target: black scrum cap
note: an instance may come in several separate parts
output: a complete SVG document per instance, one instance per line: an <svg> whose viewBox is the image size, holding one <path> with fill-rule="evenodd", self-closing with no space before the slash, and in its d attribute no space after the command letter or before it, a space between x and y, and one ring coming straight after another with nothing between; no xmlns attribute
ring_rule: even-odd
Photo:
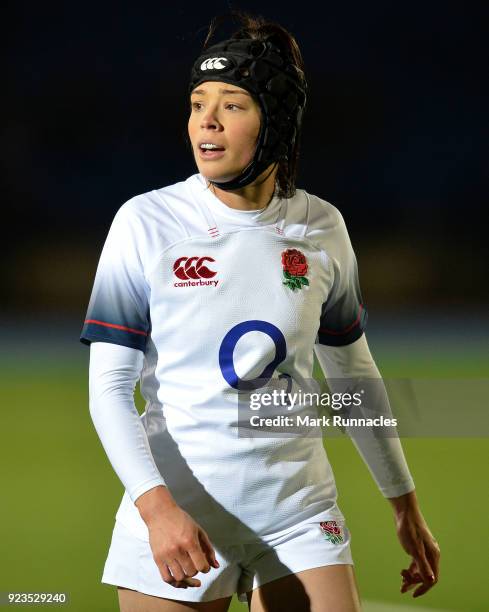
<svg viewBox="0 0 489 612"><path fill-rule="evenodd" d="M219 81L235 85L247 90L254 97L261 107L263 119L254 156L249 165L236 177L230 181L224 182L209 181L224 190L237 189L251 183L272 163L286 158L290 155L300 128L302 117L306 102L306 93L307 87L303 72L295 66L291 57L273 42L273 37L263 41L252 39L228 39L207 48L195 62L192 68L189 89L189 94L201 83L207 81Z"/></svg>

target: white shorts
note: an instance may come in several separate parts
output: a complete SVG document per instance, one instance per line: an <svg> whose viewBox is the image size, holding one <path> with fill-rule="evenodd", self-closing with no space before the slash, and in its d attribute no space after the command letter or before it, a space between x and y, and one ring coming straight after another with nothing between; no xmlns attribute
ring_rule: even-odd
<svg viewBox="0 0 489 612"><path fill-rule="evenodd" d="M149 543L137 537L120 522L116 520L111 543L101 582L128 588L153 596L195 602L205 602L237 594L240 601L247 603L246 593L272 580L304 570L334 564L353 564L350 547L350 533L342 520L326 521L313 517L285 530L259 538L254 542L214 548L220 567L211 569L207 574L200 572L194 576L201 581L201 587L176 588L164 582L154 560Z"/></svg>

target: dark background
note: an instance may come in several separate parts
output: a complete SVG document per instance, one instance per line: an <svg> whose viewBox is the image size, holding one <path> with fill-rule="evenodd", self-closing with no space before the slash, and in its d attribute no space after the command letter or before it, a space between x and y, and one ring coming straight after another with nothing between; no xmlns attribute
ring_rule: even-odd
<svg viewBox="0 0 489 612"><path fill-rule="evenodd" d="M190 66L199 53L211 18L231 7L259 13L282 24L296 36L304 57L309 94L302 135L302 156L297 185L333 203L343 213L358 258L363 296L372 313L375 309L441 312L486 313L488 251L484 215L488 200L487 111L487 27L489 16L486 2L384 2L300 3L288 7L282 2L227 2L174 4L161 2L38 3L20 2L10 5L4 26L7 38L7 65L3 77L2 163L5 176L2 219L3 267L0 295L4 316L67 316L81 323L85 314L100 251L115 211L131 196L182 180L197 171L183 138L188 114L187 88Z"/></svg>

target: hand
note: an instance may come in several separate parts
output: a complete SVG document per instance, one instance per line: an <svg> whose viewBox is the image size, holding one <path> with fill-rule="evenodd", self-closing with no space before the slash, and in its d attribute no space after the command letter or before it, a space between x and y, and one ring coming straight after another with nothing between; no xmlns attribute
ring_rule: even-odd
<svg viewBox="0 0 489 612"><path fill-rule="evenodd" d="M199 571L206 573L210 571L211 567L218 568L219 564L215 557L214 549L206 533L192 518L189 514L176 504L167 487L159 485L140 496L135 503L148 528L149 534L149 541L155 562L164 581L176 588L198 587L202 585L199 579L193 578Z"/></svg>
<svg viewBox="0 0 489 612"><path fill-rule="evenodd" d="M215 557L215 553L211 543L205 531L179 506L175 506L157 519L152 521L149 527L149 539L154 559L165 582L177 588L197 587L201 586L201 581L193 577L199 572L208 573L212 567L218 568L219 564Z"/></svg>
<svg viewBox="0 0 489 612"><path fill-rule="evenodd" d="M438 544L431 533L420 511L416 500L401 509L396 510L395 520L398 538L405 551L413 557L408 568L401 571L403 579L400 591L404 593L415 587L416 583L421 585L413 592L413 597L418 597L424 594L438 582L440 551Z"/></svg>

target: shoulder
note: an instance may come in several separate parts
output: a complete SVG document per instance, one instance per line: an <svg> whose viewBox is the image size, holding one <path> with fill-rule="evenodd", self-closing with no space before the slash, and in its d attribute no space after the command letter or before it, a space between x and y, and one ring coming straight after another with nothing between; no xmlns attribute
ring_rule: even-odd
<svg viewBox="0 0 489 612"><path fill-rule="evenodd" d="M161 187L133 196L122 204L115 214L115 218L122 225L130 225L134 232L141 232L149 237L156 234L163 234L169 239L177 239L184 226L191 225L195 220L195 191L199 186L197 175L192 175L187 179L176 183Z"/></svg>
<svg viewBox="0 0 489 612"><path fill-rule="evenodd" d="M124 219L138 220L142 223L153 221L156 217L160 220L165 217L171 218L175 213L182 217L189 208L193 208L193 199L192 195L198 181L197 175L193 175L185 180L165 186L156 188L134 196L121 205L116 214Z"/></svg>
<svg viewBox="0 0 489 612"><path fill-rule="evenodd" d="M329 202L315 195L307 194L310 201L310 207L309 221L306 234L307 238L323 251L332 262L334 266L341 268L349 268L355 263L356 259L355 253L350 238L343 215L338 208Z"/></svg>
<svg viewBox="0 0 489 612"><path fill-rule="evenodd" d="M339 242L344 241L347 232L344 218L340 210L330 202L314 194L312 194L303 189L297 189L295 198L299 198L307 208L307 220L306 237L323 249L327 246L331 246L331 242Z"/></svg>
<svg viewBox="0 0 489 612"><path fill-rule="evenodd" d="M133 245L144 264L148 265L155 256L174 242L185 236L189 226L195 221L194 201L192 197L192 182L196 179L194 174L186 180L138 194L125 201L117 210L114 216L110 230L112 239L127 246Z"/></svg>

